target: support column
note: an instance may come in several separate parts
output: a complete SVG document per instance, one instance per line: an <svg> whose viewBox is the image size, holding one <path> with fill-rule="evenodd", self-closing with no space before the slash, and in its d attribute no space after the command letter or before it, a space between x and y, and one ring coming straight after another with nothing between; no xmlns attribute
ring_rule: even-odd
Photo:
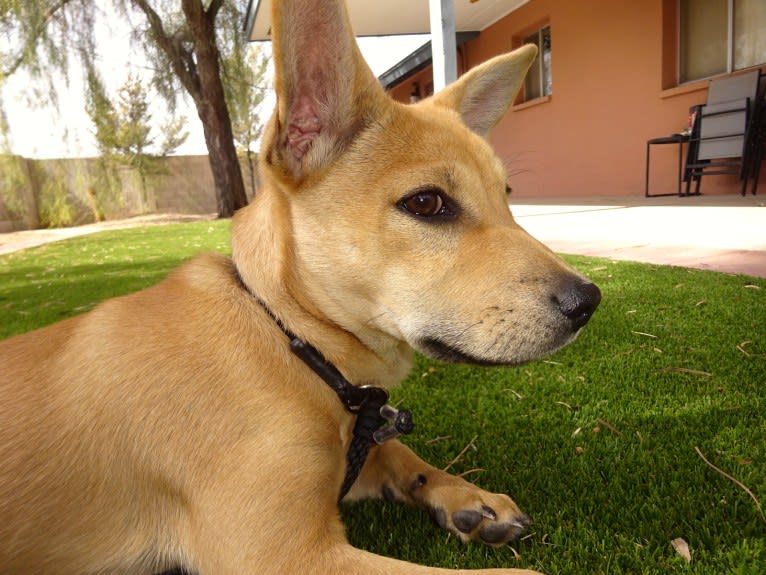
<svg viewBox="0 0 766 575"><path fill-rule="evenodd" d="M429 0L429 6L434 87L434 93L438 92L446 86L457 79L456 32L454 0Z"/></svg>

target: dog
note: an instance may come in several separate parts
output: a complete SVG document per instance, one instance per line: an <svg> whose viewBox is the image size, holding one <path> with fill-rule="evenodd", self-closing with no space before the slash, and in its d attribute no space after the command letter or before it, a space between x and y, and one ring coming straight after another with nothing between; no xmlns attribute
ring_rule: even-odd
<svg viewBox="0 0 766 575"><path fill-rule="evenodd" d="M572 341L599 304L600 290L515 224L505 199L506 172L485 138L507 111L537 51L527 46L479 65L433 97L413 105L397 104L385 94L359 52L341 0L274 0L273 35L277 104L263 139L259 170L264 184L252 204L236 213L232 223L232 257L204 253L190 260L157 285L134 294L105 301L86 314L4 341L0 350L0 574L149 574L171 569L203 574L391 574L434 575L446 572L360 551L346 541L337 502L384 497L424 508L444 528L463 540L502 545L516 538L530 521L508 495L491 493L427 464L393 436L407 428L405 414L385 405L385 390L402 380L410 369L413 350L444 361L489 365L515 365L544 356ZM356 445L367 458L353 462L348 450ZM508 575L532 572L510 569L490 571ZM380 427L382 414L397 424Z"/></svg>

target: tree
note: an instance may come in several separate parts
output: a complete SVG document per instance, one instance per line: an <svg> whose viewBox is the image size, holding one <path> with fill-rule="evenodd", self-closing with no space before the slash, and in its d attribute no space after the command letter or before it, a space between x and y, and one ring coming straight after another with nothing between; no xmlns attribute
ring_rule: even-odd
<svg viewBox="0 0 766 575"><path fill-rule="evenodd" d="M263 131L263 124L260 117L260 108L266 94L266 76L269 58L260 48L243 43L236 43L231 57L224 61L224 85L226 92L226 97L232 120L233 139L238 152L246 158L251 194L255 194L256 187L255 147Z"/></svg>
<svg viewBox="0 0 766 575"><path fill-rule="evenodd" d="M101 155L105 183L108 190L118 188L115 167L126 166L135 169L139 176L144 205L148 204L148 177L161 169L156 159L173 153L187 138L188 133L184 131L185 117L175 117L159 126L152 122L148 91L139 77L131 72L118 92L116 101L111 100L96 70L89 70L87 78L87 95L86 110L94 125L94 133ZM158 143L158 132L164 136Z"/></svg>
<svg viewBox="0 0 766 575"><path fill-rule="evenodd" d="M152 83L173 110L181 90L191 98L202 123L216 190L219 217L227 217L247 203L242 176L236 152L223 79L224 62L246 53L238 48L246 42L243 28L245 3L232 0L180 0L180 13L178 9L179 0L112 0L97 3L90 0L4 0L0 6L0 38L5 38L0 55L0 79L23 68L46 86L49 95L56 94L52 70L67 74L71 57L77 58L85 70L96 69L99 61L95 30L108 5L132 23L136 43L141 45L152 66Z"/></svg>

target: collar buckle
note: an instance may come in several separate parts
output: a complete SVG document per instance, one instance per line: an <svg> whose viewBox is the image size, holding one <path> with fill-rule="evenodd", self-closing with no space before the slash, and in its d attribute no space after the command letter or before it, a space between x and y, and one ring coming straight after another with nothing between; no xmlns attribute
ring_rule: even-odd
<svg viewBox="0 0 766 575"><path fill-rule="evenodd" d="M403 409L399 410L390 405L386 404L380 408L380 416L390 424L377 430L373 434L373 439L377 444L381 444L389 440L404 434L405 435L411 433L414 427L413 417L411 411Z"/></svg>
<svg viewBox="0 0 766 575"><path fill-rule="evenodd" d="M234 271L235 277L244 290L249 293L288 338L290 349L335 392L347 410L356 416L352 441L347 454L347 472L340 492L339 501L346 495L357 478L373 444L381 444L402 434L409 434L414 428L412 413L406 409L398 410L388 404L389 393L383 388L371 386L356 386L350 383L331 362L325 359L320 351L291 332L263 301L246 285L235 266Z"/></svg>

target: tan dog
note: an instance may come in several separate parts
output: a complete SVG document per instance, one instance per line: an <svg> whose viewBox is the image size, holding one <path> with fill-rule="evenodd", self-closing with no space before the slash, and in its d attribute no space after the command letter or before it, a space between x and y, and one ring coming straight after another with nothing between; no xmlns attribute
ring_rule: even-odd
<svg viewBox="0 0 766 575"><path fill-rule="evenodd" d="M147 574L178 566L206 575L317 573L322 574L435 574L444 572L358 551L347 543L336 506L355 420L330 387L289 349L288 339L269 311L293 334L316 347L351 383L392 387L408 373L413 348L436 358L485 364L515 364L543 356L570 342L598 305L599 291L516 225L506 205L504 169L483 137L507 110L536 52L528 47L484 63L432 99L410 107L394 103L384 93L359 54L341 1L287 0L274 3L273 28L278 106L264 140L260 167L264 185L253 205L237 213L232 226L233 259L209 254L191 260L155 287L101 304L89 313L3 342L0 351L0 574ZM428 509L439 524L462 539L502 544L518 536L528 520L509 497L488 492L426 464L401 443L393 439L373 448L347 499L386 496Z"/></svg>

